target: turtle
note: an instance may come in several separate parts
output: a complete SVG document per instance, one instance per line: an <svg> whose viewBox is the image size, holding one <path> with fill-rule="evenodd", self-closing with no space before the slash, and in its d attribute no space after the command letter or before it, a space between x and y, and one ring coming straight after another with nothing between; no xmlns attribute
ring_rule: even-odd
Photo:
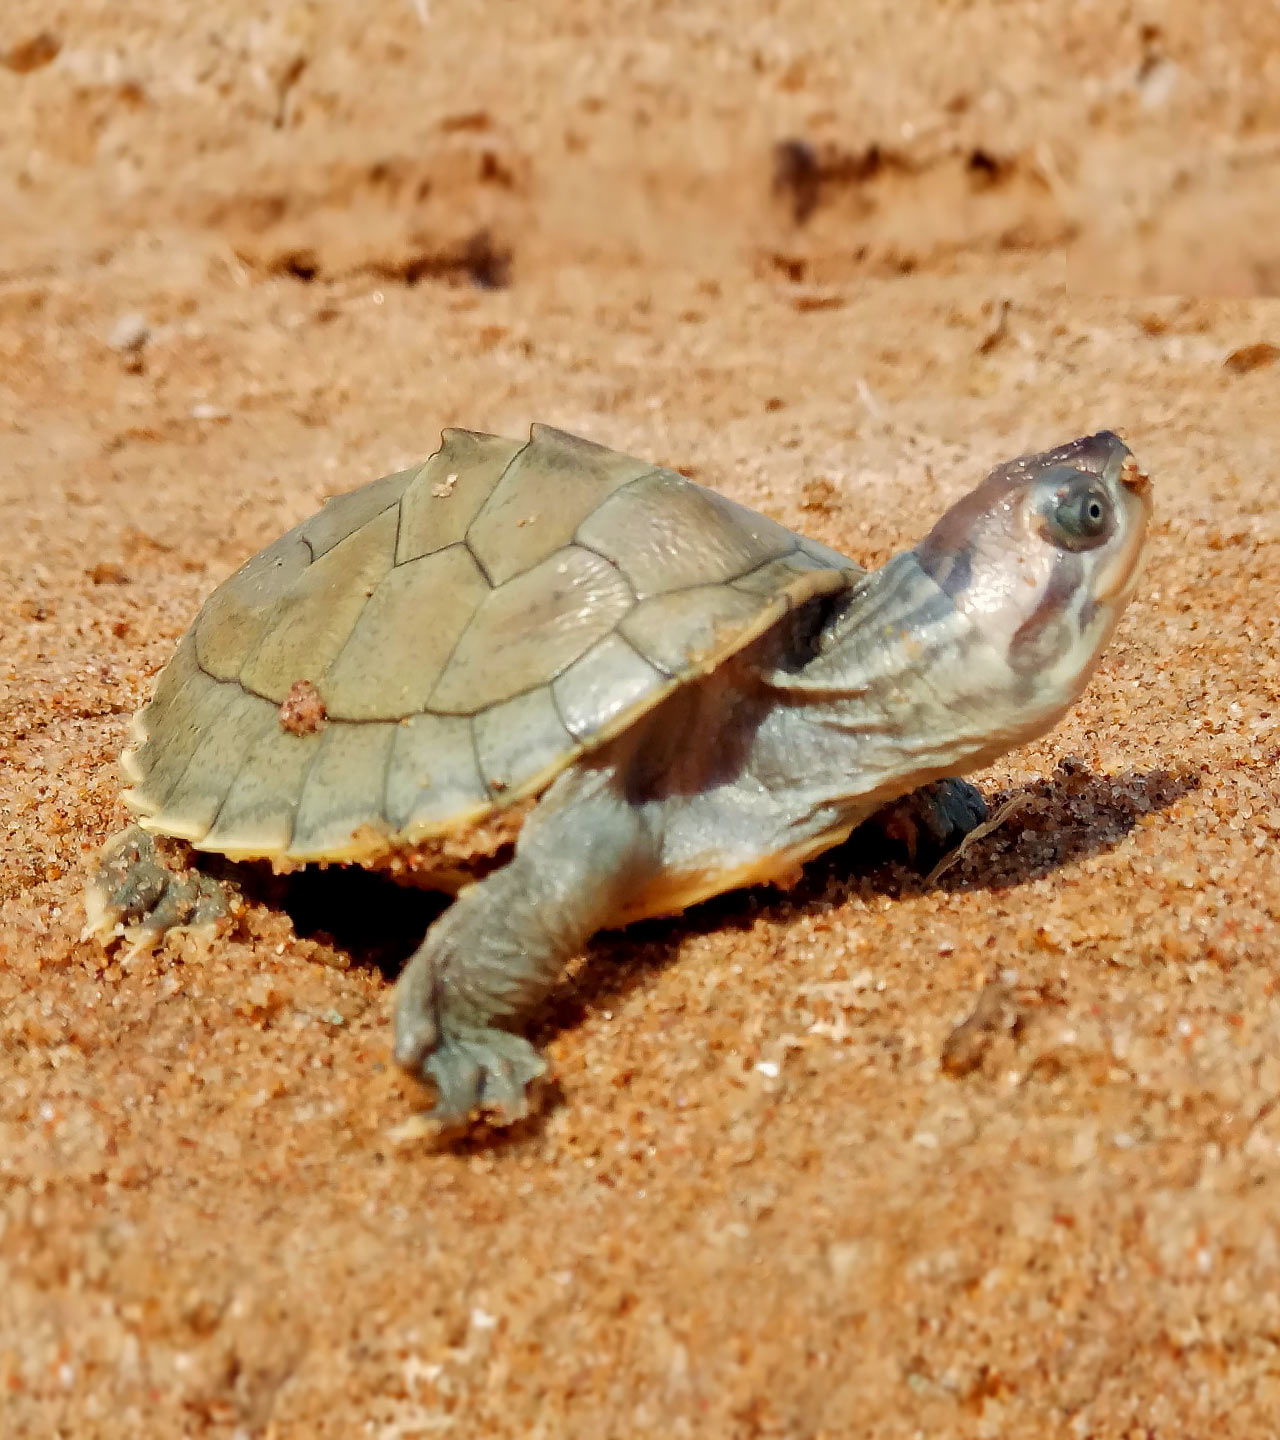
<svg viewBox="0 0 1280 1440"><path fill-rule="evenodd" d="M86 890L87 933L152 946L170 929L215 926L227 907L225 884L157 849L156 836L174 837L192 851L275 866L357 864L451 894L396 984L394 1058L435 1090L431 1119L447 1128L481 1112L497 1124L525 1115L546 1062L521 1029L594 932L680 911L722 891L791 879L806 861L903 804L917 833L954 837L982 819L982 798L963 776L1051 728L1080 696L1135 586L1151 512L1150 482L1121 438L1107 430L998 465L915 545L873 571L675 471L537 423L525 442L451 427L430 459L336 497L249 560L208 597L137 715L122 764L135 823L108 843Z"/></svg>

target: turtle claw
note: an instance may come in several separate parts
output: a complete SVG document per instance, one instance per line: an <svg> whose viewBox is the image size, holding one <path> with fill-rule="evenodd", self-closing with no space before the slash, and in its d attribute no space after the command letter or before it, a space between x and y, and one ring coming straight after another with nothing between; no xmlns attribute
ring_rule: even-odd
<svg viewBox="0 0 1280 1440"><path fill-rule="evenodd" d="M470 1027L444 1033L433 1051L413 1069L436 1086L437 1098L427 1117L442 1129L463 1126L474 1110L482 1110L495 1124L508 1125L526 1117L530 1109L528 1086L546 1072L546 1061L528 1041L510 1032L491 1027Z"/></svg>

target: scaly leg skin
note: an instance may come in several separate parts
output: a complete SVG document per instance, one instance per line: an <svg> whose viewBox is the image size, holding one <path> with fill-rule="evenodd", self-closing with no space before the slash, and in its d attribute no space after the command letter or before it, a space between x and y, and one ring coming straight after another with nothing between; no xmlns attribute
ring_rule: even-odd
<svg viewBox="0 0 1280 1440"><path fill-rule="evenodd" d="M556 780L523 828L513 858L505 867L462 892L449 910L434 924L404 970L397 987L395 1058L406 1070L435 1084L438 1099L428 1118L443 1128L462 1124L474 1108L494 1111L499 1123L510 1123L528 1114L527 1086L545 1072L545 1060L528 1041L506 1027L525 1019L549 991L566 964L660 866L661 843L643 812L618 792L611 771L575 767Z"/></svg>
<svg viewBox="0 0 1280 1440"><path fill-rule="evenodd" d="M923 872L962 841L966 835L987 818L987 807L981 792L965 779L948 778L929 784L894 801L876 814L870 822L904 847L911 863Z"/></svg>
<svg viewBox="0 0 1280 1440"><path fill-rule="evenodd" d="M96 937L105 948L121 936L129 942L125 960L154 949L170 932L187 931L212 938L221 920L231 912L227 894L216 880L198 872L179 874L165 866L158 855L155 837L135 825L114 835L103 848L97 868L86 887L84 902L87 921L81 939Z"/></svg>

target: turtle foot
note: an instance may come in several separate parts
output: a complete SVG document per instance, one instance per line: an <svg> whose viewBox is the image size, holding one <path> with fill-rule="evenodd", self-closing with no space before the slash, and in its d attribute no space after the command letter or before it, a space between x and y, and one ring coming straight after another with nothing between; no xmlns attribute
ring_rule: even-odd
<svg viewBox="0 0 1280 1440"><path fill-rule="evenodd" d="M151 952L169 933L186 932L211 941L230 912L228 898L220 883L198 872L176 873L161 861L154 837L135 825L112 837L103 848L97 868L86 886L84 901L86 920L81 939L96 938L105 950L120 938L128 943L124 959Z"/></svg>
<svg viewBox="0 0 1280 1440"><path fill-rule="evenodd" d="M889 839L897 842L905 849L909 862L923 873L931 869L935 862L961 842L967 834L987 818L987 804L978 788L964 779L944 779L925 786L890 804L875 817L875 822Z"/></svg>
<svg viewBox="0 0 1280 1440"><path fill-rule="evenodd" d="M546 1073L546 1062L530 1042L510 1032L493 1027L448 1025L444 1030L428 1024L414 1025L400 1020L394 1056L400 1065L418 1078L435 1083L436 1101L425 1117L443 1130L463 1125L474 1111L482 1111L493 1124L508 1125L526 1117L530 1109L529 1085Z"/></svg>

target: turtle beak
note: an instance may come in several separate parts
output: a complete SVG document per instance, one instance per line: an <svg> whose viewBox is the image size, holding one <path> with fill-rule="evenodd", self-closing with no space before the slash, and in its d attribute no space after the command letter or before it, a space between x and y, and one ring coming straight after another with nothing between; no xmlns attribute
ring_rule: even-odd
<svg viewBox="0 0 1280 1440"><path fill-rule="evenodd" d="M1078 448L1072 462L1083 469L1092 470L1113 484L1118 484L1141 499L1149 495L1151 484L1149 477L1141 468L1136 458L1115 432L1103 431L1077 442Z"/></svg>
<svg viewBox="0 0 1280 1440"><path fill-rule="evenodd" d="M1137 583L1153 506L1150 479L1126 445L1113 432L1100 432L1083 443L1088 448L1081 458L1111 486L1121 503L1124 518L1119 531L1119 544L1096 579L1098 599L1118 608L1128 601Z"/></svg>

